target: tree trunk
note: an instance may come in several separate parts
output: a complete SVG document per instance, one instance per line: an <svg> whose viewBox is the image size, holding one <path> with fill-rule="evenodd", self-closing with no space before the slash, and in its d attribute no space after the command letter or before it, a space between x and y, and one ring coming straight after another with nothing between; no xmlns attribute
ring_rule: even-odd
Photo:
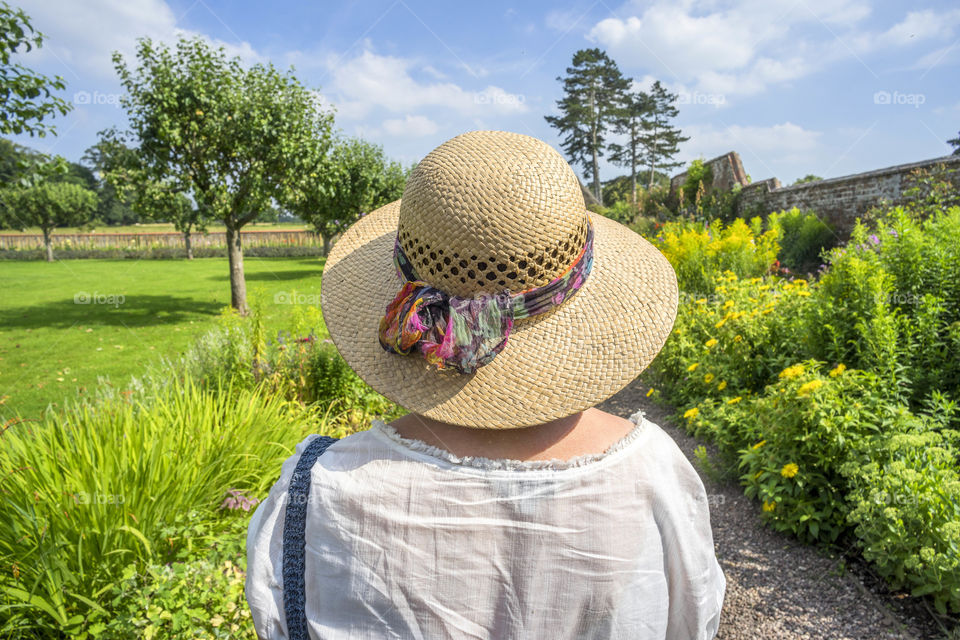
<svg viewBox="0 0 960 640"><path fill-rule="evenodd" d="M50 229L44 228L43 231L45 248L46 252L46 261L50 262L54 261L52 246L52 242Z"/></svg>
<svg viewBox="0 0 960 640"><path fill-rule="evenodd" d="M327 234L322 236L323 242L323 256L325 257L329 256L330 246L331 245L330 238Z"/></svg>
<svg viewBox="0 0 960 640"><path fill-rule="evenodd" d="M249 311L247 305L240 229L234 227L228 223L226 230L227 247L230 273L231 295L231 306L243 316L248 315Z"/></svg>
<svg viewBox="0 0 960 640"><path fill-rule="evenodd" d="M636 125L632 123L630 133L630 140L631 180L631 203L635 210L637 206L637 173L636 169L637 165L637 136Z"/></svg>
<svg viewBox="0 0 960 640"><path fill-rule="evenodd" d="M593 178L594 194L602 208L603 205L602 192L599 179L598 159L597 138L597 132L599 125L598 108L595 102L595 90L591 89L590 99L592 116L591 143L593 174Z"/></svg>
<svg viewBox="0 0 960 640"><path fill-rule="evenodd" d="M650 161L648 181L648 191L652 190L654 179L654 173L656 158L657 134L657 129L655 125L654 130L653 144L652 147L649 151L650 155Z"/></svg>
<svg viewBox="0 0 960 640"><path fill-rule="evenodd" d="M184 237L186 252L186 256L188 260L193 260L193 255L191 239L191 231L188 227L184 232Z"/></svg>

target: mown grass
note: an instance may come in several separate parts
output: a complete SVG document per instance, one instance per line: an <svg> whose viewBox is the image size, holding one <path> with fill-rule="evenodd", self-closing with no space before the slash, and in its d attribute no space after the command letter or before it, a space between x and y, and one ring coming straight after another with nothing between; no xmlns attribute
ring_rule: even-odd
<svg viewBox="0 0 960 640"><path fill-rule="evenodd" d="M107 376L113 384L122 385L161 356L175 357L215 324L216 315L231 302L227 261L219 257L189 261L99 260L5 263L0 270L0 399L0 420L14 417L37 418L48 404L60 409L66 399L92 392L99 376ZM301 303L318 306L323 259L301 258L246 258L247 295L263 297L265 324L271 331L281 327L290 310L290 304L275 304L277 293L296 291ZM315 328L318 337L327 337L323 326Z"/></svg>

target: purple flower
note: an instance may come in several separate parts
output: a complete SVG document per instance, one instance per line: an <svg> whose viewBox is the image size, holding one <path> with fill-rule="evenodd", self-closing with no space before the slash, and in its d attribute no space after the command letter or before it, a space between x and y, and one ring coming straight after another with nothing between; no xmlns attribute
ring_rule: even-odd
<svg viewBox="0 0 960 640"><path fill-rule="evenodd" d="M231 489L226 493L230 494L224 500L219 508L223 509L225 508L231 510L242 509L245 511L249 511L251 507L259 503L259 499L245 495L242 490L236 489Z"/></svg>
<svg viewBox="0 0 960 640"><path fill-rule="evenodd" d="M880 240L879 239L876 235L872 234L869 237L869 239L875 246L880 244Z"/></svg>
<svg viewBox="0 0 960 640"><path fill-rule="evenodd" d="M896 230L892 229L891 229L887 232L891 235L896 238L898 237Z"/></svg>

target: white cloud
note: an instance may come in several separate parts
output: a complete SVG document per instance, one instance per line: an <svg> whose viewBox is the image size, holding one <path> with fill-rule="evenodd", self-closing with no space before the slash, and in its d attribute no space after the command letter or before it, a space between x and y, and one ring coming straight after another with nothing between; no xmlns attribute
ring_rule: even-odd
<svg viewBox="0 0 960 640"><path fill-rule="evenodd" d="M748 155L752 158L774 157L792 162L808 162L813 166L822 132L809 130L788 121L770 126L753 126L731 125L722 129L692 125L684 128L684 134L690 136L690 141L684 144L682 151L685 158L691 159L701 156L708 159L736 149L742 156ZM763 167L759 167L759 172L764 174Z"/></svg>
<svg viewBox="0 0 960 640"><path fill-rule="evenodd" d="M500 87L489 86L480 91L471 91L451 82L419 82L411 74L415 66L413 61L403 58L379 55L367 49L363 53L349 60L329 60L332 79L327 97L338 105L338 113L344 118L363 119L376 107L395 113L407 113L426 107L436 107L451 110L462 115L503 114L527 112L524 96L507 92Z"/></svg>
<svg viewBox="0 0 960 640"><path fill-rule="evenodd" d="M548 12L545 19L545 24L549 29L560 32L565 33L575 28L578 24L582 26L588 24L585 16L588 14L582 10L572 9L568 9L562 10L556 9Z"/></svg>
<svg viewBox="0 0 960 640"><path fill-rule="evenodd" d="M46 36L42 48L27 55L35 56L32 60L62 65L63 70L58 72L73 86L79 79L100 81L117 78L111 58L113 51L120 51L129 66L135 61L136 38L143 37L173 45L179 36L190 37L199 35L216 46L223 46L228 56L239 56L247 64L264 60L248 42L225 42L178 26L178 19L164 0L87 0L83 2L47 2L40 0L21 0L18 4L30 17L32 25ZM193 11L201 11L206 5L200 3Z"/></svg>
<svg viewBox="0 0 960 640"><path fill-rule="evenodd" d="M907 14L903 21L895 25L882 34L880 38L884 44L895 45L906 45L915 43L926 39L951 37L955 27L960 21L960 10L938 14L930 9L922 11L914 11Z"/></svg>
<svg viewBox="0 0 960 640"><path fill-rule="evenodd" d="M937 13L931 10L909 12L900 22L884 31L874 33L861 29L859 23L870 13L870 6L858 0L808 0L798 3L785 1L745 0L736 3L731 0L655 0L652 4L635 2L624 6L620 17L601 19L590 30L586 38L603 46L626 72L637 70L654 75L688 91L733 96L758 94L771 85L793 81L855 55L864 55L884 47L901 47L922 41L952 36L960 22L960 9Z"/></svg>
<svg viewBox="0 0 960 640"><path fill-rule="evenodd" d="M431 135L437 132L438 128L437 124L425 116L413 115L408 115L402 119L388 119L383 122L383 128L388 134L396 136L408 136L413 137Z"/></svg>

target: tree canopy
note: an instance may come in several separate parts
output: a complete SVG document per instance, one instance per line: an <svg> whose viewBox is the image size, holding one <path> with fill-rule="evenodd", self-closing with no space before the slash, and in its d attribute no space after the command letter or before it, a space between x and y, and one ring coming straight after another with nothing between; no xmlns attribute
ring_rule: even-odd
<svg viewBox="0 0 960 640"><path fill-rule="evenodd" d="M53 90L63 90L66 85L60 76L49 78L10 60L13 55L23 53L42 46L44 34L34 30L27 15L21 9L14 9L5 2L0 2L0 135L21 134L44 137L48 133L55 133L55 128L43 120L49 116L66 114L73 106L53 94Z"/></svg>
<svg viewBox="0 0 960 640"><path fill-rule="evenodd" d="M330 239L344 231L362 215L400 198L410 170L405 170L399 163L389 161L380 146L355 138L339 138L333 145L329 158L323 159L323 166L312 172L320 176L311 187L301 191L301 197L291 206L290 211L312 226L324 238L324 251L328 252Z"/></svg>
<svg viewBox="0 0 960 640"><path fill-rule="evenodd" d="M545 116L546 121L564 136L561 144L570 161L583 167L586 175L592 182L594 195L602 205L602 190L599 172L599 159L603 154L606 146L605 135L608 128L616 118L622 105L629 82L621 73L615 62L598 48L578 50L574 55L572 66L566 69L567 76L556 79L563 82L564 96L557 103L561 116Z"/></svg>
<svg viewBox="0 0 960 640"><path fill-rule="evenodd" d="M136 50L137 66L130 69L118 52L113 55L114 65L127 94L120 100L129 117L131 138L135 141L143 179L189 196L205 217L222 221L226 227L231 285L231 305L241 313L247 313L240 230L269 206L298 202L319 177L315 172L329 148L333 115L322 109L316 95L301 84L291 70L281 74L272 64L243 67L238 57L228 58L223 47L215 49L199 38L180 39L174 49L141 37Z"/></svg>

